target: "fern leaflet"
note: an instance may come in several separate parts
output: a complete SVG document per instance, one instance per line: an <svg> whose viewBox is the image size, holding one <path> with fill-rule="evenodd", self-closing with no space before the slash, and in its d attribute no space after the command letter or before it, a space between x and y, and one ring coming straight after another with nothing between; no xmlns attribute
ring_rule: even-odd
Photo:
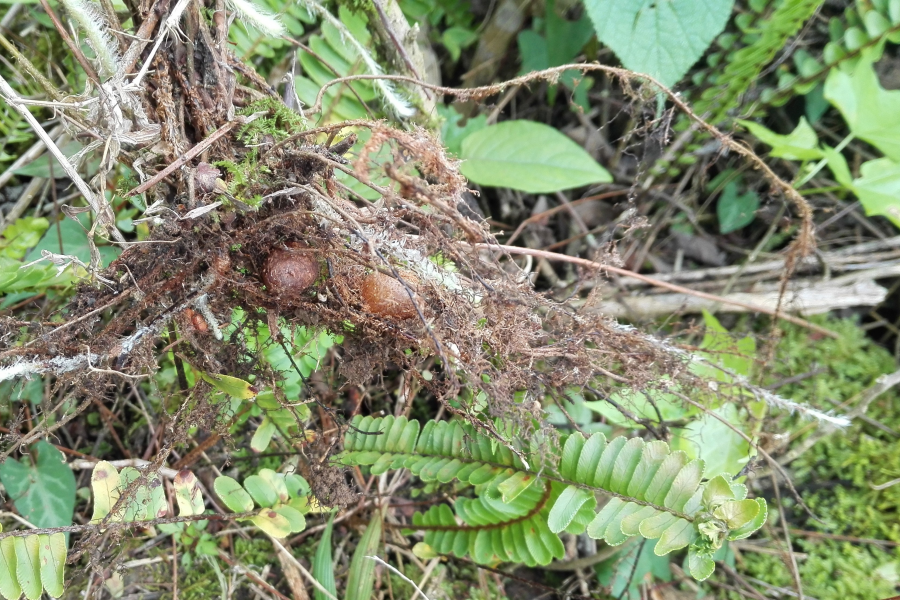
<svg viewBox="0 0 900 600"><path fill-rule="evenodd" d="M703 483L703 460L689 460L683 451L672 452L665 442L619 437L609 440L598 432L587 438L577 433L563 438L560 453L547 452L547 444L536 438L527 446L519 440L512 450L461 422L429 421L420 429L419 422L401 417L372 418L356 416L338 460L347 465L369 465L373 475L404 467L426 482L460 481L475 486L476 499L457 499L455 516L448 506L439 506L413 518L416 526L426 530L426 543L440 551L472 556L477 561L513 560L531 565L543 565L563 555L559 532L586 533L615 546L636 535L658 540L653 551L659 556L690 546L689 559L692 574L699 579L707 578L715 567L711 557L724 541L746 538L763 525L767 511L765 499L746 499L747 488L720 475ZM596 513L598 492L612 498Z"/></svg>

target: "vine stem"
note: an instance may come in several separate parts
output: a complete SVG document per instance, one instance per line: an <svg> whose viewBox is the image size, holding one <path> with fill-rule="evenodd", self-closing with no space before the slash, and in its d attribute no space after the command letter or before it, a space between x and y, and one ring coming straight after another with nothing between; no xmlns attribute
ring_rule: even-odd
<svg viewBox="0 0 900 600"><path fill-rule="evenodd" d="M837 333L801 318L790 315L783 312L695 290L643 275L632 271L586 259L543 250L497 244L480 243L472 244L460 241L459 244L464 244L477 249L485 249L506 252L510 254L526 255L553 260L567 262L594 269L602 269L620 275L633 278L657 287L668 289L672 291L727 304L738 306L752 312L764 313L806 328L835 339L840 338Z"/></svg>
<svg viewBox="0 0 900 600"><path fill-rule="evenodd" d="M154 525L180 523L208 520L225 521L245 519L257 516L260 511L249 511L249 512L229 514L211 514L160 518L140 521L122 522L96 523L48 528L40 528L10 531L0 533L0 540L9 537L24 537L43 534L50 535L58 533L75 533L98 530L110 530L115 531L154 526Z"/></svg>
<svg viewBox="0 0 900 600"><path fill-rule="evenodd" d="M356 75L339 78L326 83L319 91L314 105L306 113L320 113L325 92L329 87L356 80L389 80L406 82L465 100L482 98L500 93L512 86L525 85L537 81L554 81L567 70L576 70L583 73L599 71L629 82L636 80L647 82L654 86L703 130L710 134L725 147L748 160L776 188L788 197L797 210L802 220L800 231L794 243L796 248L804 256L814 249L814 225L812 220L813 210L811 206L792 185L777 175L751 148L727 135L695 113L679 95L650 76L625 69L593 63L575 63L532 72L494 85L470 88L452 88L430 84L411 77L384 75Z"/></svg>

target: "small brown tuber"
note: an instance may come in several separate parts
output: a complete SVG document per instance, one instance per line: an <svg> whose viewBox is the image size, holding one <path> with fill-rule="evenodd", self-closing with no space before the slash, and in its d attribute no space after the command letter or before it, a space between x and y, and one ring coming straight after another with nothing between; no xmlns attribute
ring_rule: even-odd
<svg viewBox="0 0 900 600"><path fill-rule="evenodd" d="M375 271L364 278L361 284L360 291L366 310L376 315L398 319L407 319L417 316L416 306L410 297L406 287L401 281L380 272ZM415 276L407 272L400 272L401 276L409 287L414 290L419 281Z"/></svg>
<svg viewBox="0 0 900 600"><path fill-rule="evenodd" d="M289 245L288 249L276 249L268 255L263 270L262 278L269 291L277 295L288 296L299 296L316 282L320 273L320 266L318 262L308 251L304 252L295 245Z"/></svg>

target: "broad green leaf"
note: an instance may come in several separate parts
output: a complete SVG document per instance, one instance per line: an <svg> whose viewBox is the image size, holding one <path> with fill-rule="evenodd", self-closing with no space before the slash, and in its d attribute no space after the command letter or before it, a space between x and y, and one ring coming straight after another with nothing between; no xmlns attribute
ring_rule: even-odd
<svg viewBox="0 0 900 600"><path fill-rule="evenodd" d="M252 497L241 486L237 481L230 477L226 476L221 476L216 478L214 485L215 494L220 498L227 508L237 513L252 511L254 506Z"/></svg>
<svg viewBox="0 0 900 600"><path fill-rule="evenodd" d="M17 564L16 574L23 593L28 600L37 600L41 597L42 589L40 566L40 552L39 547L40 543L37 535L23 537L15 537L15 551Z"/></svg>
<svg viewBox="0 0 900 600"><path fill-rule="evenodd" d="M365 557L376 554L381 538L383 512L376 509L354 552L351 562L346 587L345 600L370 600L373 596L376 562Z"/></svg>
<svg viewBox="0 0 900 600"><path fill-rule="evenodd" d="M707 414L678 431L674 439L670 442L672 447L683 450L691 458L702 458L705 463L705 476L710 478L723 473L738 473L749 460L752 454L750 444L728 426L712 415ZM713 411L738 428L742 427L742 418L734 404L728 403Z"/></svg>
<svg viewBox="0 0 900 600"><path fill-rule="evenodd" d="M286 484L284 475L277 473L271 469L264 468L260 470L258 474L275 492L277 499L277 501L282 503L287 502L290 498Z"/></svg>
<svg viewBox="0 0 900 600"><path fill-rule="evenodd" d="M272 508L264 508L255 516L248 519L266 533L276 538L285 538L290 534L292 530L290 521L285 517Z"/></svg>
<svg viewBox="0 0 900 600"><path fill-rule="evenodd" d="M657 556L663 556L671 552L684 547L691 543L696 534L693 525L689 522L682 519L678 519L663 532L653 550Z"/></svg>
<svg viewBox="0 0 900 600"><path fill-rule="evenodd" d="M612 181L611 175L577 144L554 128L540 123L522 120L512 120L482 129L469 135L463 140L461 158L465 159L460 168L462 173L473 182L486 186L505 187L531 193L544 193Z"/></svg>
<svg viewBox="0 0 900 600"><path fill-rule="evenodd" d="M513 501L522 493L532 485L536 479L534 475L520 471L517 471L510 477L497 486L504 502L509 503Z"/></svg>
<svg viewBox="0 0 900 600"><path fill-rule="evenodd" d="M15 538L11 537L7 537L0 541L0 593L8 600L13 600L18 598L22 595L22 590L17 577L17 564Z"/></svg>
<svg viewBox="0 0 900 600"><path fill-rule="evenodd" d="M803 161L823 158L823 151L818 148L818 139L815 132L808 122L805 117L801 117L798 125L789 135L778 134L752 121L736 120L759 140L772 148L770 155L774 157Z"/></svg>
<svg viewBox="0 0 900 600"><path fill-rule="evenodd" d="M647 582L652 580L659 581L671 581L673 577L669 567L669 560L654 555L651 544L630 543L622 548L620 552L598 565L596 570L599 581L609 592L608 598L615 598L619 600L647 600Z"/></svg>
<svg viewBox="0 0 900 600"><path fill-rule="evenodd" d="M759 529L765 524L767 517L767 503L763 497L754 499L759 506L759 510L753 520L743 526L730 531L727 537L730 540L740 540L746 538Z"/></svg>
<svg viewBox="0 0 900 600"><path fill-rule="evenodd" d="M91 225L86 215L78 215L79 221L66 217L59 221L58 226L52 223L36 246L25 256L25 263L40 259L42 250L47 250L54 253L73 255L86 264L90 264L91 256L90 246L88 242L88 233ZM102 264L107 265L118 256L120 252L119 248L103 244L103 239L94 238L102 257Z"/></svg>
<svg viewBox="0 0 900 600"><path fill-rule="evenodd" d="M117 501L120 495L120 479L118 471L113 465L106 461L101 461L96 464L92 473L91 484L94 505L92 522L98 522L107 516Z"/></svg>
<svg viewBox="0 0 900 600"><path fill-rule="evenodd" d="M290 526L290 533L298 533L303 531L306 526L306 521L304 515L298 510L288 505L281 505L274 508L273 510L287 520Z"/></svg>
<svg viewBox="0 0 900 600"><path fill-rule="evenodd" d="M594 24L598 39L613 50L625 68L653 76L663 85L671 87L682 78L724 28L732 10L733 0L668 0L664 2L656 0L584 0L587 11Z"/></svg>
<svg viewBox="0 0 900 600"><path fill-rule="evenodd" d="M736 501L729 501L724 503L713 511L713 515L717 518L723 520L730 529L737 529L751 522L759 513L760 507L755 500L751 499Z"/></svg>
<svg viewBox="0 0 900 600"><path fill-rule="evenodd" d="M201 378L212 385L217 389L235 398L246 400L254 398L258 392L250 383L240 378L219 374L208 374L202 371L198 371Z"/></svg>
<svg viewBox="0 0 900 600"><path fill-rule="evenodd" d="M846 160L843 155L834 148L826 145L823 148L823 154L828 161L828 165L836 182L845 187L852 188L852 176Z"/></svg>
<svg viewBox="0 0 900 600"><path fill-rule="evenodd" d="M452 106L438 105L437 110L439 115L443 120L441 127L441 140L447 148L448 152L455 156L460 154L463 140L471 134L487 127L487 115L481 115L467 119Z"/></svg>
<svg viewBox="0 0 900 600"><path fill-rule="evenodd" d="M825 83L825 97L841 112L852 134L872 144L893 160L900 161L900 91L886 91L880 84L872 64L866 60L860 60L852 74L846 73L839 69L831 69Z"/></svg>
<svg viewBox="0 0 900 600"><path fill-rule="evenodd" d="M715 563L712 557L707 554L701 554L691 548L688 554L688 569L691 575L698 581L703 581L709 577L714 571L715 567Z"/></svg>
<svg viewBox="0 0 900 600"><path fill-rule="evenodd" d="M730 181L724 188L717 202L717 211L720 233L725 234L741 229L750 224L755 218L755 213L760 204L758 195L751 190L739 195L736 181Z"/></svg>
<svg viewBox="0 0 900 600"><path fill-rule="evenodd" d="M179 516L191 516L203 514L205 507L204 499L196 476L190 470L183 470L176 474L173 482L177 504L179 509Z"/></svg>
<svg viewBox="0 0 900 600"><path fill-rule="evenodd" d="M64 570L67 554L65 537L63 533L58 533L51 535L38 535L39 543L40 575L43 586L49 595L55 598L62 597L64 590Z"/></svg>
<svg viewBox="0 0 900 600"><path fill-rule="evenodd" d="M880 158L863 163L860 168L861 177L852 181L852 187L868 216L881 215L886 217L893 222L895 226L900 227L900 163L895 162L888 158Z"/></svg>
<svg viewBox="0 0 900 600"><path fill-rule="evenodd" d="M262 507L271 507L278 502L278 493L268 480L258 475L251 475L243 480L243 486L257 504Z"/></svg>
<svg viewBox="0 0 900 600"><path fill-rule="evenodd" d="M288 493L291 498L295 498L305 496L310 493L310 487L307 481L301 476L295 473L290 473L285 476L285 483Z"/></svg>
<svg viewBox="0 0 900 600"><path fill-rule="evenodd" d="M687 412L683 405L674 395L654 390L639 391L627 389L612 394L611 399L637 417L657 422L661 415L664 420L673 420L682 418ZM612 404L604 399L596 401L584 401L583 406L591 411L602 415L611 423L626 427L634 427L636 423L624 415Z"/></svg>
<svg viewBox="0 0 900 600"><path fill-rule="evenodd" d="M20 515L39 528L47 528L71 525L74 513L76 482L71 469L65 464L63 454L52 445L41 440L32 446L32 454L36 456L33 463L30 455L18 460L8 458L0 467L0 479Z"/></svg>
<svg viewBox="0 0 900 600"><path fill-rule="evenodd" d="M21 217L6 227L0 239L0 256L4 256L12 259L19 260L25 256L26 251L37 244L49 226L47 218Z"/></svg>
<svg viewBox="0 0 900 600"><path fill-rule="evenodd" d="M252 450L259 453L264 452L270 443L273 436L277 432L277 427L273 421L268 417L264 417L262 421L255 431L250 444Z"/></svg>
<svg viewBox="0 0 900 600"><path fill-rule="evenodd" d="M583 504L589 501L592 495L589 491L573 486L568 486L560 495L554 504L547 518L547 524L550 530L554 533L558 533L566 529L574 518Z"/></svg>
<svg viewBox="0 0 900 600"><path fill-rule="evenodd" d="M332 514L323 533L319 539L318 546L313 560L312 569L312 573L314 577L332 596L337 597L336 583L332 561L332 533L334 521L334 515ZM315 600L327 600L327 596L317 588L314 590ZM421 543L420 542L413 549L414 554Z"/></svg>

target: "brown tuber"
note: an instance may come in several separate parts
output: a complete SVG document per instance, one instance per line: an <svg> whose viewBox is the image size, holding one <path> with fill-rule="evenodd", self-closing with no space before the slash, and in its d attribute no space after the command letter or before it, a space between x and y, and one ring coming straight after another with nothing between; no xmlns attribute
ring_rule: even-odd
<svg viewBox="0 0 900 600"><path fill-rule="evenodd" d="M360 290L366 310L379 316L400 319L408 319L418 315L416 307L403 283L396 279L380 272L376 271L363 278ZM414 290L419 279L407 272L400 272L401 276L409 287Z"/></svg>
<svg viewBox="0 0 900 600"><path fill-rule="evenodd" d="M263 270L262 278L269 291L277 295L290 296L299 296L316 282L319 276L320 268L318 261L309 253L289 245L289 249L281 249L275 250L268 255Z"/></svg>

